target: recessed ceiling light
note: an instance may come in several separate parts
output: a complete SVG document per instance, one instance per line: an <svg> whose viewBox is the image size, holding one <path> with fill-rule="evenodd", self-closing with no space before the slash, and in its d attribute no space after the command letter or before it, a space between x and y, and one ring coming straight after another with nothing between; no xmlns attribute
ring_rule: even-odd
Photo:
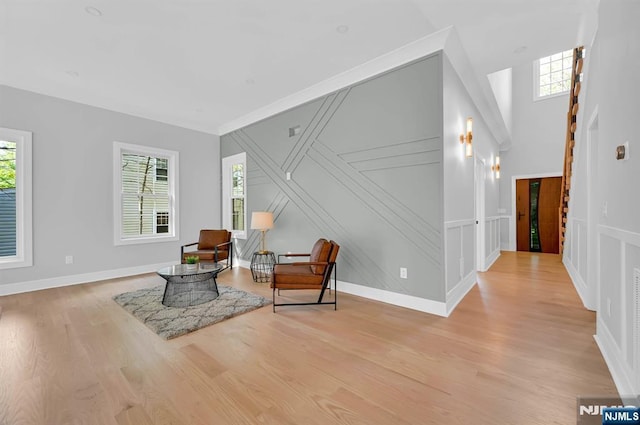
<svg viewBox="0 0 640 425"><path fill-rule="evenodd" d="M77 71L71 70L67 70L66 73L68 75L75 78L75 77L79 77L79 73Z"/></svg>
<svg viewBox="0 0 640 425"><path fill-rule="evenodd" d="M89 15L95 16L97 17L102 16L102 12L98 9L92 6L89 6L85 8L86 13L91 14Z"/></svg>
<svg viewBox="0 0 640 425"><path fill-rule="evenodd" d="M517 48L513 51L516 55L517 54L524 52L526 49L527 51L527 46L521 46Z"/></svg>
<svg viewBox="0 0 640 425"><path fill-rule="evenodd" d="M336 27L336 31L341 34L344 34L348 32L349 31L349 27L346 25L340 25Z"/></svg>

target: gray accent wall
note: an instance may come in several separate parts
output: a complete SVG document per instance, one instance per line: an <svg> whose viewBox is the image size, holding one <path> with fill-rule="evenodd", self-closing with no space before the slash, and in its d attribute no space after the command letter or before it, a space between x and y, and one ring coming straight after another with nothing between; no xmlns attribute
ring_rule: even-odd
<svg viewBox="0 0 640 425"><path fill-rule="evenodd" d="M22 283L77 275L92 276L97 273L179 261L181 243L197 241L199 228L220 227L220 181L219 136L204 133L5 86L0 85L0 126L33 132L33 243L34 263L32 267L0 270L0 292L3 284ZM112 155L114 141L129 143L178 151L180 156L179 196L180 214L180 241L120 246L113 246L113 188ZM74 255L74 264L65 264L65 255Z"/></svg>
<svg viewBox="0 0 640 425"><path fill-rule="evenodd" d="M445 296L443 261L443 196L442 135L443 131L442 94L442 56L440 52L353 85L222 136L220 143L221 157L247 152L247 198L248 218L252 211L270 210L275 212L275 228L267 234L267 248L275 252L308 252L317 238L335 239L341 246L338 267L339 280L378 289L444 302ZM248 240L237 240L237 248L242 258L248 261L259 245L259 232L250 230ZM408 268L408 279L399 278L399 267ZM300 126L300 133L290 138L288 129ZM291 180L286 180L286 172L291 172Z"/></svg>

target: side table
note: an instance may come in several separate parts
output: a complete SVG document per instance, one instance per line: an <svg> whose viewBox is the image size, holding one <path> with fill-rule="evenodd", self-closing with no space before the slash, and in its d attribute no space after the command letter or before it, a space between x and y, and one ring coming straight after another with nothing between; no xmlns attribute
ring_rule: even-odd
<svg viewBox="0 0 640 425"><path fill-rule="evenodd" d="M251 264L250 266L254 282L270 282L273 271L274 266L276 262L275 254L269 250L265 252L254 252L252 256Z"/></svg>

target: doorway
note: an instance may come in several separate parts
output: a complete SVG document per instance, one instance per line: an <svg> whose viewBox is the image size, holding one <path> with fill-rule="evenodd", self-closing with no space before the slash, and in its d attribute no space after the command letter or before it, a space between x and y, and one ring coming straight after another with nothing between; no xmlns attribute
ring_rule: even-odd
<svg viewBox="0 0 640 425"><path fill-rule="evenodd" d="M538 178L516 179L516 228L517 250L521 251L551 253L559 254L559 216L561 185L561 177L546 177Z"/></svg>

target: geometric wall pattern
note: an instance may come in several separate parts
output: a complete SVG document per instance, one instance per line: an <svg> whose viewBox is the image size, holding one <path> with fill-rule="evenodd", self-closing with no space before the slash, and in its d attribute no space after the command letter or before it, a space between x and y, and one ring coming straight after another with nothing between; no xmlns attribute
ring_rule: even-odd
<svg viewBox="0 0 640 425"><path fill-rule="evenodd" d="M241 152L247 153L247 211L265 210L274 211L275 228L269 235L269 249L276 252L307 251L318 237L334 238L341 246L338 267L339 279L361 285L444 302L443 263L442 154L442 57L436 54L345 88L225 135L221 136L221 157ZM259 245L259 232L250 232L247 240L238 240L237 247L241 257L248 260ZM399 279L399 267L408 268L408 279ZM286 179L286 172L291 173L291 180Z"/></svg>

